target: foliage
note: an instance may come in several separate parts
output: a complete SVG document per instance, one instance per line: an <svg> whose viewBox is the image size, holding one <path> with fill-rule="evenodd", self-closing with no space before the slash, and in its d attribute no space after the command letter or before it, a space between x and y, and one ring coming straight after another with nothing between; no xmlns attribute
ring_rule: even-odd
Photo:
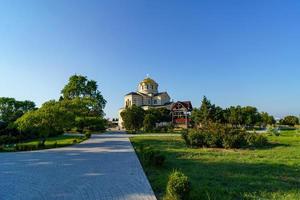
<svg viewBox="0 0 300 200"><path fill-rule="evenodd" d="M263 147L269 144L268 143L267 137L263 136L265 135L253 133L249 133L246 138L247 139L247 143L252 146L257 147Z"/></svg>
<svg viewBox="0 0 300 200"><path fill-rule="evenodd" d="M121 111L121 116L123 120L124 126L128 131L139 131L143 126L145 112L142 108L135 105L132 106L127 108L122 112Z"/></svg>
<svg viewBox="0 0 300 200"><path fill-rule="evenodd" d="M88 80L86 76L76 75L74 75L69 78L69 81L67 85L63 88L61 92L62 94L61 100L65 100L80 99L89 99L90 103L90 111L95 113L96 115L103 116L104 113L103 110L106 104L106 102L98 88L97 82L93 80Z"/></svg>
<svg viewBox="0 0 300 200"><path fill-rule="evenodd" d="M75 142L73 141L76 140L78 144L79 143L85 140L86 138L81 136L71 135L58 135L60 136L51 137L47 138L44 143L43 145L40 140L41 139L35 139L23 142L17 143L15 144L17 145L0 145L0 151L29 151L34 150L45 149L61 147L71 145ZM9 143L7 144L11 144L13 143Z"/></svg>
<svg viewBox="0 0 300 200"><path fill-rule="evenodd" d="M299 125L299 118L295 116L288 116L284 117L284 118L280 120L280 124L283 125L287 125L292 126Z"/></svg>
<svg viewBox="0 0 300 200"><path fill-rule="evenodd" d="M167 162L165 162L163 169L143 165L146 174L156 195L157 199L161 199L165 196L169 176L173 169L179 169L190 178L191 186L191 190L189 199L220 199L224 200L241 199L265 199L288 200L299 200L300 193L299 188L300 173L299 172L299 159L294 158L298 158L300 149L300 134L296 131L281 131L280 136L267 136L269 143L267 147L259 148L252 148L228 150L221 149L201 148L186 148L185 142L178 136L163 136L159 137L147 136L141 136L131 137L130 139L134 147L144 145L154 149L159 149L166 157ZM137 150L139 157L141 155Z"/></svg>
<svg viewBox="0 0 300 200"><path fill-rule="evenodd" d="M223 147L226 148L240 148L250 144L247 143L246 135L247 133L245 131L236 129L231 129L224 135L223 136Z"/></svg>
<svg viewBox="0 0 300 200"><path fill-rule="evenodd" d="M12 98L0 98L0 135L6 135L12 138L3 137L0 143L15 142L39 137L41 140L41 145L44 145L46 138L50 136L54 136L62 133L66 130L75 129L82 131L101 131L105 129L106 125L106 121L103 117L104 114L103 109L105 106L106 102L97 87L98 87L96 82L92 80L88 80L85 76L75 75L70 78L69 82L62 91L62 96L59 101L52 100L43 104L41 108L36 109L34 103L30 101L17 101Z"/></svg>
<svg viewBox="0 0 300 200"><path fill-rule="evenodd" d="M191 117L193 124L197 127L211 123L231 124L232 126L239 127L252 128L255 126L261 126L265 127L268 125L272 125L276 123L274 117L265 112L259 113L256 107L248 106L243 107L239 106L232 106L228 108L224 109L211 103L205 96L202 101L201 105L199 109L195 108L192 112Z"/></svg>
<svg viewBox="0 0 300 200"><path fill-rule="evenodd" d="M15 121L25 113L29 111L35 110L35 103L31 101L18 101L13 98L0 97L0 120L5 121L3 122L11 123Z"/></svg>
<svg viewBox="0 0 300 200"><path fill-rule="evenodd" d="M261 118L262 126L266 127L268 125L273 125L277 122L276 121L273 116L270 115L266 112L262 112L261 114Z"/></svg>
<svg viewBox="0 0 300 200"><path fill-rule="evenodd" d="M167 185L167 199L174 200L186 200L189 198L189 194L191 189L191 185L189 179L183 172L176 170L169 175L169 177Z"/></svg>
<svg viewBox="0 0 300 200"><path fill-rule="evenodd" d="M156 123L163 122L169 122L171 121L171 117L170 112L168 109L164 108L149 108L151 109L144 111L147 113L145 114L150 114L154 116L155 116L156 122Z"/></svg>
<svg viewBox="0 0 300 200"><path fill-rule="evenodd" d="M20 132L29 132L34 134L40 138L44 140L49 136L54 136L63 133L64 128L72 127L72 122L75 116L70 112L59 102L52 100L51 101L44 103L41 108L37 110L28 112L16 121L16 124Z"/></svg>
<svg viewBox="0 0 300 200"><path fill-rule="evenodd" d="M159 150L155 150L151 148L147 147L146 148L142 145L141 147L140 145L138 150L139 150L141 157L141 158L143 161L147 166L162 167L165 161L165 157Z"/></svg>
<svg viewBox="0 0 300 200"><path fill-rule="evenodd" d="M154 127L155 129L157 119L156 119L155 115L151 114L146 114L143 121L143 126L145 131L153 131Z"/></svg>
<svg viewBox="0 0 300 200"><path fill-rule="evenodd" d="M207 123L215 120L215 105L211 104L211 102L204 96L200 107L199 109L195 108L193 111L191 115L191 119L198 125L201 124L205 124Z"/></svg>
<svg viewBox="0 0 300 200"><path fill-rule="evenodd" d="M249 133L242 129L232 128L234 127L227 126L220 124L211 123L204 126L199 129L194 129L183 133L182 136L187 146L194 147L207 147L212 148L210 147L227 148L240 148L248 146L259 146L266 145L267 141L265 137L261 135L254 133Z"/></svg>
<svg viewBox="0 0 300 200"><path fill-rule="evenodd" d="M103 118L99 117L86 117L82 116L84 117L76 117L75 119L75 123L74 127L78 128L77 129L77 131L82 132L85 130L96 131L101 131L105 130L105 126L106 122Z"/></svg>

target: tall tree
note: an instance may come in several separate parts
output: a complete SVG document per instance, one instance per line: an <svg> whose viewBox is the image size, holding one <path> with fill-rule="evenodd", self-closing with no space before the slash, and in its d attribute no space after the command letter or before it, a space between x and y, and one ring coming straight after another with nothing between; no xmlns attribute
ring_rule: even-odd
<svg viewBox="0 0 300 200"><path fill-rule="evenodd" d="M35 104L34 102L30 101L18 101L13 98L1 97L0 100L0 120L4 121L8 123L12 123L13 122L23 115L25 113L32 110L36 109Z"/></svg>
<svg viewBox="0 0 300 200"><path fill-rule="evenodd" d="M219 118L220 116L216 116L216 106L209 101L206 96L204 96L199 109L194 109L192 112L191 117L195 125L205 124L209 122L213 122L218 119L219 120L220 120ZM217 111L219 112L219 110ZM217 114L219 115L219 113Z"/></svg>
<svg viewBox="0 0 300 200"><path fill-rule="evenodd" d="M101 93L98 89L98 86L95 80L88 80L86 76L76 75L74 75L69 78L69 81L67 85L63 88L61 92L62 96L60 99L63 100L82 99L86 101L89 100L90 102L90 109L96 114L103 116L104 113L103 110L106 104L106 100L103 97Z"/></svg>
<svg viewBox="0 0 300 200"><path fill-rule="evenodd" d="M250 127L252 127L261 121L261 117L256 107L248 106L244 107L241 108L243 118L242 123L244 125Z"/></svg>

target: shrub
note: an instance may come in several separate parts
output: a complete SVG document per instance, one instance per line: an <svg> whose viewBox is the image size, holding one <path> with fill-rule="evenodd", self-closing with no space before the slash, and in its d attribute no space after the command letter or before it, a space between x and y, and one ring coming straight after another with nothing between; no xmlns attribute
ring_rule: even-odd
<svg viewBox="0 0 300 200"><path fill-rule="evenodd" d="M195 129L188 132L186 131L182 133L182 137L185 142L187 146L194 147L207 147L230 148L241 148L247 146L262 146L267 144L267 139L265 136L259 135L255 133L249 133L242 129L233 128L231 127L227 127L223 125L216 125L207 125L199 129Z"/></svg>
<svg viewBox="0 0 300 200"><path fill-rule="evenodd" d="M190 143L188 131L186 130L187 131L183 131L181 134L182 139L184 140L186 145L189 146L190 146Z"/></svg>
<svg viewBox="0 0 300 200"><path fill-rule="evenodd" d="M77 140L75 138L73 141L73 144L76 144L77 142Z"/></svg>
<svg viewBox="0 0 300 200"><path fill-rule="evenodd" d="M165 157L161 152L157 150L153 150L152 148L147 148L141 147L140 150L142 156L141 156L144 161L146 164L147 165L157 167L162 167L165 161Z"/></svg>
<svg viewBox="0 0 300 200"><path fill-rule="evenodd" d="M225 148L240 148L247 145L246 134L247 133L243 130L235 129L230 129L226 134L223 139L223 144Z"/></svg>
<svg viewBox="0 0 300 200"><path fill-rule="evenodd" d="M188 199L191 188L190 182L188 177L181 172L179 171L175 171L170 174L169 179L167 185L167 199L174 200L184 200Z"/></svg>
<svg viewBox="0 0 300 200"><path fill-rule="evenodd" d="M194 130L192 131L188 134L189 142L190 146L193 147L202 147L207 146L207 133L206 133L202 131L198 131Z"/></svg>
<svg viewBox="0 0 300 200"><path fill-rule="evenodd" d="M253 146L261 147L262 146L266 146L268 144L268 140L267 139L264 135L255 133L249 133L249 135L247 137L247 141L248 145Z"/></svg>

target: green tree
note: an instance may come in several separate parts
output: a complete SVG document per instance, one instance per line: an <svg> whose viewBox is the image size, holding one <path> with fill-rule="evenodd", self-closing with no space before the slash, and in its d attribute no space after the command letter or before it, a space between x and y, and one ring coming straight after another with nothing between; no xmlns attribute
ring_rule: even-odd
<svg viewBox="0 0 300 200"><path fill-rule="evenodd" d="M146 114L143 121L143 126L146 132L147 131L153 131L154 127L155 128L157 120L156 116L152 114Z"/></svg>
<svg viewBox="0 0 300 200"><path fill-rule="evenodd" d="M8 123L12 123L13 122L23 115L25 113L32 110L35 110L35 103L31 101L18 101L13 98L0 97L0 120L4 121Z"/></svg>
<svg viewBox="0 0 300 200"><path fill-rule="evenodd" d="M196 125L206 124L210 122L212 122L218 119L219 120L221 119L217 118L221 116L216 117L216 108L214 104L210 104L212 103L204 96L200 107L199 109L195 109L192 111L191 118L195 124ZM219 110L218 111L219 113Z"/></svg>
<svg viewBox="0 0 300 200"><path fill-rule="evenodd" d="M226 110L227 122L232 125L235 126L241 126L243 123L243 117L242 110L241 106L235 106L237 107L232 106Z"/></svg>
<svg viewBox="0 0 300 200"><path fill-rule="evenodd" d="M74 75L69 78L69 81L67 85L63 88L61 92L62 96L59 100L71 100L76 98L81 99L89 99L90 103L90 110L94 112L95 114L103 116L104 113L103 110L106 104L106 102L98 88L97 82L93 80L88 80L86 76L76 75Z"/></svg>
<svg viewBox="0 0 300 200"><path fill-rule="evenodd" d="M154 116L156 120L157 123L162 122L170 122L171 120L170 110L169 110L165 108L160 108L154 109L156 108L150 108L150 109L145 111L145 114L150 114Z"/></svg>
<svg viewBox="0 0 300 200"><path fill-rule="evenodd" d="M88 80L87 77L79 75L74 75L69 78L69 83L61 90L62 96L59 101L75 116L75 120L73 122L73 128L77 129L78 131L82 132L86 129L96 131L101 131L105 129L106 122L107 121L103 118L104 114L103 110L106 104L106 101L103 97L98 89L97 83L93 80Z"/></svg>
<svg viewBox="0 0 300 200"><path fill-rule="evenodd" d="M259 115L261 115L261 120L262 126L266 127L268 125L273 125L277 122L276 121L273 116L269 115L267 112L263 112Z"/></svg>
<svg viewBox="0 0 300 200"><path fill-rule="evenodd" d="M15 123L20 132L28 132L33 134L40 138L44 144L46 138L50 136L54 136L60 134L62 134L65 128L70 128L75 117L72 112L71 112L64 107L61 102L59 102L52 100L43 104L42 107L36 110L27 112L15 122Z"/></svg>
<svg viewBox="0 0 300 200"><path fill-rule="evenodd" d="M125 128L129 131L138 131L143 127L143 123L145 114L145 112L142 108L135 105L132 106L127 108L123 111L121 112L121 116L123 120L123 124Z"/></svg>
<svg viewBox="0 0 300 200"><path fill-rule="evenodd" d="M287 125L292 126L299 125L299 118L295 116L288 116L284 117L284 118L280 120L280 124L283 125Z"/></svg>
<svg viewBox="0 0 300 200"><path fill-rule="evenodd" d="M245 126L252 127L258 123L261 122L261 117L256 107L248 106L244 107L241 108L242 115L242 119L243 117L241 124Z"/></svg>

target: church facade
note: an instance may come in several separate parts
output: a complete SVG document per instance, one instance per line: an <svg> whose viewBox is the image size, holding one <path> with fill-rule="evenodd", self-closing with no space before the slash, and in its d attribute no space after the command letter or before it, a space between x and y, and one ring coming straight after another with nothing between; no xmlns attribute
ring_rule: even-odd
<svg viewBox="0 0 300 200"><path fill-rule="evenodd" d="M148 110L150 108L162 108L162 107L166 108L170 110L172 105L169 94L166 92L159 92L158 88L159 86L157 82L156 82L152 79L148 77L147 77L139 83L138 88L136 92L131 92L125 95L124 100L124 107L119 110L119 128L123 128L122 124L123 122L121 115L120 115L122 111L131 106L134 105L142 107L144 110Z"/></svg>

